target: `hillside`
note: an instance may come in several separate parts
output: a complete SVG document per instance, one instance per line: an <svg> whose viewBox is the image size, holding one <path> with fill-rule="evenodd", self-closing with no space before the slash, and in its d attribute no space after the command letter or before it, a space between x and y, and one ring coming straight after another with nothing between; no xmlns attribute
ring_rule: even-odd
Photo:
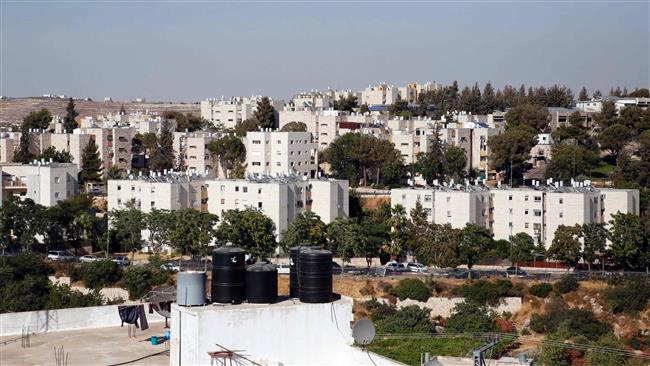
<svg viewBox="0 0 650 366"><path fill-rule="evenodd" d="M127 113L147 110L151 112L161 113L167 110L176 110L184 113L191 112L196 114L200 113L200 108L199 104L164 102L147 102L143 103L114 101L110 102L77 100L79 101L75 101L77 111L81 117L90 116L96 117L110 112L117 113L123 105ZM60 99L40 98L8 98L0 100L0 126L4 126L12 124L19 124L26 115L30 112L44 108L49 110L54 115L63 116L65 113L65 108L67 104L67 100Z"/></svg>

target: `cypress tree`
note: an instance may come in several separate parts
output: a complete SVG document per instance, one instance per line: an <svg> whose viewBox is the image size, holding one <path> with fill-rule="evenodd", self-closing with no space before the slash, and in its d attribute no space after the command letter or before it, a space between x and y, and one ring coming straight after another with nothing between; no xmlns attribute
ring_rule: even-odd
<svg viewBox="0 0 650 366"><path fill-rule="evenodd" d="M29 130L25 124L23 124L21 135L19 142L19 145L14 153L13 162L17 162L25 164L29 163L35 156L30 152L29 147Z"/></svg>
<svg viewBox="0 0 650 366"><path fill-rule="evenodd" d="M273 107L270 102L269 98L265 96L257 104L257 109L254 115L255 119L259 122L260 127L265 128L271 128L275 127L276 123L275 116L275 111Z"/></svg>
<svg viewBox="0 0 650 366"><path fill-rule="evenodd" d="M68 104L66 108L67 113L64 119L63 124L64 129L68 133L72 133L75 127L77 127L75 119L79 115L75 108L75 104L72 98L69 98Z"/></svg>
<svg viewBox="0 0 650 366"><path fill-rule="evenodd" d="M156 145L150 153L149 166L152 171L162 171L166 169L172 169L174 165L173 135L169 128L169 123L165 121L162 126L160 135Z"/></svg>
<svg viewBox="0 0 650 366"><path fill-rule="evenodd" d="M101 180L102 168L102 162L99 154L98 147L94 140L91 140L84 148L82 152L82 167L78 177L80 185L89 182L98 182Z"/></svg>

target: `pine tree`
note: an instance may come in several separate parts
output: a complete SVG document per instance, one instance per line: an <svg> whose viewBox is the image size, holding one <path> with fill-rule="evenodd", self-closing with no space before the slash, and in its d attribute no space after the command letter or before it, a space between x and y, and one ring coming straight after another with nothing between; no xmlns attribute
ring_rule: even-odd
<svg viewBox="0 0 650 366"><path fill-rule="evenodd" d="M162 126L160 135L158 139L157 144L154 149L150 153L149 168L154 171L162 171L166 169L172 169L174 165L173 135L169 128L169 123L165 121Z"/></svg>
<svg viewBox="0 0 650 366"><path fill-rule="evenodd" d="M587 91L586 87L583 86L579 94L579 101L585 101L589 100L588 92Z"/></svg>
<svg viewBox="0 0 650 366"><path fill-rule="evenodd" d="M28 164L35 156L30 152L29 147L29 130L26 126L26 124L23 124L21 135L19 142L19 145L16 150L14 154L13 161L25 164Z"/></svg>
<svg viewBox="0 0 650 366"><path fill-rule="evenodd" d="M495 110L496 106L496 100L494 90L490 82L487 82L484 88L481 103L481 114L487 114L491 113Z"/></svg>
<svg viewBox="0 0 650 366"><path fill-rule="evenodd" d="M72 133L75 128L77 127L75 119L79 115L75 108L75 104L72 98L70 98L66 109L67 114L64 119L63 124L64 129L68 133Z"/></svg>
<svg viewBox="0 0 650 366"><path fill-rule="evenodd" d="M78 177L80 185L90 182L98 182L101 180L102 168L102 162L99 154L98 147L94 140L91 140L84 148L82 152L82 163L81 170Z"/></svg>
<svg viewBox="0 0 650 366"><path fill-rule="evenodd" d="M257 120L262 128L274 128L276 124L275 111L271 103L269 98L265 96L257 104L257 109L254 114L255 119Z"/></svg>

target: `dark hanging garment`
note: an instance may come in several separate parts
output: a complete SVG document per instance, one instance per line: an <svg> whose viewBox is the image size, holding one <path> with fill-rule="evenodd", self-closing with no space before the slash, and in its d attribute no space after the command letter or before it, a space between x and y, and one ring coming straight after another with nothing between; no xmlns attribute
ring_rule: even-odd
<svg viewBox="0 0 650 366"><path fill-rule="evenodd" d="M136 327L139 327L138 323L138 319L140 316L140 311L139 306L135 305L130 306L118 306L118 310L120 318L122 322L121 327L124 323L131 324L135 324Z"/></svg>
<svg viewBox="0 0 650 366"><path fill-rule="evenodd" d="M144 305L138 305L138 310L140 321L140 325L141 325L140 329L143 331L147 329L148 329L148 322L146 316L145 308Z"/></svg>

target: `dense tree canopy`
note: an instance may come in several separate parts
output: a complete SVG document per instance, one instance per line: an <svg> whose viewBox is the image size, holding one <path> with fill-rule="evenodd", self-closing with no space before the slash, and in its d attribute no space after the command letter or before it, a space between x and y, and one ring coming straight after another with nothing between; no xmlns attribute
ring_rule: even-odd
<svg viewBox="0 0 650 366"><path fill-rule="evenodd" d="M267 258L273 251L276 247L275 233L276 227L272 220L266 216L261 210L248 208L244 210L229 210L225 212L221 218L221 222L216 231L217 245L221 246L230 243L235 246L242 248L257 258Z"/></svg>
<svg viewBox="0 0 650 366"><path fill-rule="evenodd" d="M26 128L31 129L45 130L49 129L50 122L52 121L52 116L50 112L46 109L42 109L38 111L32 111L24 118L23 122Z"/></svg>

